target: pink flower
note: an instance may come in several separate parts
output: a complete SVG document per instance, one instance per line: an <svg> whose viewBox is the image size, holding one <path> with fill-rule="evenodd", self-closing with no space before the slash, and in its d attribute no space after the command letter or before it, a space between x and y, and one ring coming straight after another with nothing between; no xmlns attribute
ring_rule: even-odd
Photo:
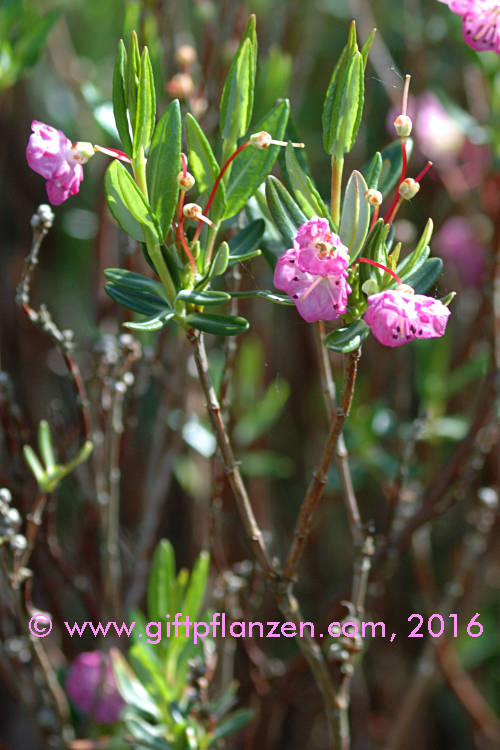
<svg viewBox="0 0 500 750"><path fill-rule="evenodd" d="M444 334L450 312L448 308L438 300L424 295L414 294L410 291L396 289L377 293L368 297L368 308L365 314L364 320L371 328L373 334L378 341L384 345L392 347L399 346L415 338L428 338L439 337Z"/></svg>
<svg viewBox="0 0 500 750"><path fill-rule="evenodd" d="M81 653L75 660L69 670L65 684L67 693L72 702L85 714L90 716L94 721L104 724L113 723L117 720L121 709L125 704L118 691L116 684L109 654L105 654L99 651Z"/></svg>
<svg viewBox="0 0 500 750"><path fill-rule="evenodd" d="M453 12L461 16L462 20L462 31L464 40L469 46L478 51L493 50L500 54L500 3L496 0L438 0L447 4Z"/></svg>
<svg viewBox="0 0 500 750"><path fill-rule="evenodd" d="M486 267L486 250L477 227L473 227L465 217L457 216L452 216L444 222L434 239L433 247L441 255L443 259L450 262L450 270L458 271L462 283L471 286L480 286Z"/></svg>
<svg viewBox="0 0 500 750"><path fill-rule="evenodd" d="M342 243L338 235L332 233L326 219L314 217L300 227L294 240L294 248L286 251L278 260L274 275L274 285L289 295L294 302L300 315L308 322L336 319L346 311L347 299L351 289L347 282L348 250Z"/></svg>
<svg viewBox="0 0 500 750"><path fill-rule="evenodd" d="M82 164L86 162L93 151L91 144L77 144L73 146L70 140L59 130L38 121L32 121L32 131L26 150L26 156L29 166L46 180L46 188L49 201L54 205L59 205L72 195L78 193L80 184L83 179L83 173Z"/></svg>

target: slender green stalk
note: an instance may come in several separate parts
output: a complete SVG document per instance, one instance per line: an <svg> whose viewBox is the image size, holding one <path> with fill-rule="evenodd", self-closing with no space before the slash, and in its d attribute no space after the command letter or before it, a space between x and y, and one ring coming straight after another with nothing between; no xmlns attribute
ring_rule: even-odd
<svg viewBox="0 0 500 750"><path fill-rule="evenodd" d="M344 162L344 158L337 159L332 155L331 166L331 217L334 225L338 230L340 223L341 188L342 186L342 177Z"/></svg>

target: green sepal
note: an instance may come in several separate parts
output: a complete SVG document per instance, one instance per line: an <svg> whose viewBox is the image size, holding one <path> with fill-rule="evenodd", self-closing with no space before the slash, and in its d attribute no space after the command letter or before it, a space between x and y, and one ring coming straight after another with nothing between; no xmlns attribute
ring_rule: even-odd
<svg viewBox="0 0 500 750"><path fill-rule="evenodd" d="M173 100L162 115L155 129L147 164L147 177L149 197L151 206L160 225L163 237L165 237L171 224L177 204L179 192L179 186L177 178L181 168L180 152L181 154L182 124L179 100Z"/></svg>
<svg viewBox="0 0 500 750"><path fill-rule="evenodd" d="M238 316L230 316L202 313L191 313L185 317L185 324L202 331L216 335L230 336L244 333L249 327L249 323L245 318Z"/></svg>
<svg viewBox="0 0 500 750"><path fill-rule="evenodd" d="M345 354L353 351L358 348L370 332L370 327L361 319L353 322L347 326L335 330L327 334L324 339L324 345L329 349L333 351Z"/></svg>
<svg viewBox="0 0 500 750"><path fill-rule="evenodd" d="M354 170L348 181L345 193L341 216L339 235L344 245L348 246L350 260L353 261L358 255L364 243L369 230L370 216L370 206L365 198L365 194L367 190L367 185L362 174L356 170Z"/></svg>

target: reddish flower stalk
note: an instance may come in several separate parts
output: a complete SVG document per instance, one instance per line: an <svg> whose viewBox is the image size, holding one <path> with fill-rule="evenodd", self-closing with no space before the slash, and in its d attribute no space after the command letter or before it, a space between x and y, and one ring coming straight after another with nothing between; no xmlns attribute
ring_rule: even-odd
<svg viewBox="0 0 500 750"><path fill-rule="evenodd" d="M130 164L131 160L124 152L114 148L108 147L102 147L94 144L94 150L112 157L117 158L122 161Z"/></svg>
<svg viewBox="0 0 500 750"><path fill-rule="evenodd" d="M180 156L181 158L182 171L184 179L187 177L187 160L185 154L181 152Z"/></svg>
<svg viewBox="0 0 500 750"><path fill-rule="evenodd" d="M194 258L190 250L186 240L183 223L184 221L184 216L182 213L182 207L180 210L182 218L180 218L178 226L178 236L180 239L183 248L188 258L190 264L191 270L191 276L194 281L196 274L196 266Z"/></svg>
<svg viewBox="0 0 500 750"><path fill-rule="evenodd" d="M367 258L363 257L359 257L354 260L352 266L360 262L364 262L373 266L377 267L392 276L398 283L398 284L402 284L400 277L393 271L382 264Z"/></svg>
<svg viewBox="0 0 500 750"><path fill-rule="evenodd" d="M375 205L374 208L372 219L370 227L370 231L378 220L379 212L379 208L381 208L377 205Z"/></svg>
<svg viewBox="0 0 500 750"><path fill-rule="evenodd" d="M203 213L206 216L215 197L218 187L225 172L231 163L241 151L243 151L247 146L251 145L250 141L247 141L238 148L228 159L222 167L215 181L211 192ZM202 226L202 221L200 220L193 238L193 244L195 243L199 236Z"/></svg>
<svg viewBox="0 0 500 750"><path fill-rule="evenodd" d="M396 187L395 194L393 199L384 217L385 223L392 223L396 210L397 205L400 201L400 197L398 191L401 184L404 180L406 176L407 164L407 156L405 144L405 138L401 138L402 156L402 169L400 178Z"/></svg>
<svg viewBox="0 0 500 750"><path fill-rule="evenodd" d="M432 161L428 161L426 165L418 175L415 179L415 182L420 182L421 180L429 170L432 165Z"/></svg>

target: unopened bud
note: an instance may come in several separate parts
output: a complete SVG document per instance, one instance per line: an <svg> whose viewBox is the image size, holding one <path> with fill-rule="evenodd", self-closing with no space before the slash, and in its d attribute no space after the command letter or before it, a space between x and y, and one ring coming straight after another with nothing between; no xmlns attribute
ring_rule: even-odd
<svg viewBox="0 0 500 750"><path fill-rule="evenodd" d="M88 142L76 142L72 145L72 149L74 152L74 157L80 164L84 164L93 156L95 152L94 145Z"/></svg>
<svg viewBox="0 0 500 750"><path fill-rule="evenodd" d="M185 174L182 170L177 176L177 181L180 187L183 191L187 191L191 189L195 184L195 180L194 176L190 173L186 171Z"/></svg>
<svg viewBox="0 0 500 750"><path fill-rule="evenodd" d="M173 98L188 99L194 94L194 83L192 77L186 73L178 73L171 78L166 85L166 88L168 92Z"/></svg>
<svg viewBox="0 0 500 750"><path fill-rule="evenodd" d="M214 223L203 214L201 206L195 203L187 203L183 208L183 212L185 217L198 221L202 221L211 226Z"/></svg>
<svg viewBox="0 0 500 750"><path fill-rule="evenodd" d="M249 139L250 145L262 150L267 149L270 145L287 146L287 141L277 140L273 139L271 135L265 131L261 131L251 135ZM292 143L292 147L302 148L304 147L304 143Z"/></svg>
<svg viewBox="0 0 500 750"><path fill-rule="evenodd" d="M382 202L383 198L382 194L378 189L369 188L365 193L365 199L370 205L375 206L380 206Z"/></svg>
<svg viewBox="0 0 500 750"><path fill-rule="evenodd" d="M398 136L403 137L407 137L411 134L412 130L412 122L411 118L407 115L400 114L394 121L394 126Z"/></svg>
<svg viewBox="0 0 500 750"><path fill-rule="evenodd" d="M403 199L407 200L411 200L418 193L420 189L420 185L415 179L411 178L406 178L400 185L398 189L399 194Z"/></svg>
<svg viewBox="0 0 500 750"><path fill-rule="evenodd" d="M175 56L176 62L178 63L179 67L183 69L192 65L196 60L196 51L191 45L185 44L179 47L176 51Z"/></svg>
<svg viewBox="0 0 500 750"><path fill-rule="evenodd" d="M414 294L414 289L410 285L402 283L401 283L397 285L396 290L407 294Z"/></svg>

